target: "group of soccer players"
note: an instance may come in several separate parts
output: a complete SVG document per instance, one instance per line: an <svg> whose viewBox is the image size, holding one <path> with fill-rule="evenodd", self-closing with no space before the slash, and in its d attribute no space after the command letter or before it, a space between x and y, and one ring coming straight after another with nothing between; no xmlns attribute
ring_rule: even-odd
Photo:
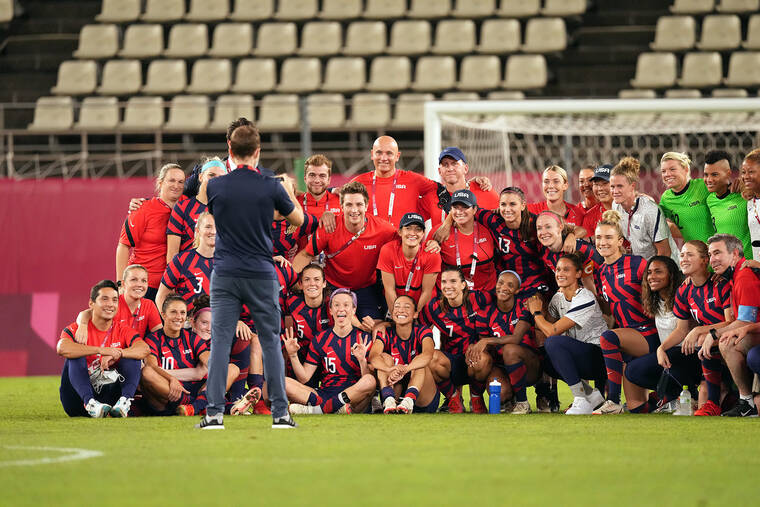
<svg viewBox="0 0 760 507"><path fill-rule="evenodd" d="M760 371L760 281L753 256L760 258L760 219L755 202L760 195L760 150L751 151L742 162L740 179L733 181L730 156L720 151L707 152L703 178L691 179L692 163L684 153L664 153L659 169L667 189L660 198L639 192L639 161L632 157L579 170L580 204L564 201L570 183L565 169L550 164L540 177L545 200L529 204L522 189L508 186L497 193L487 178L466 179L470 168L461 149L448 146L438 157L441 183L396 167L401 154L394 139L385 135L374 141L370 156L375 168L339 188L331 188L331 160L317 153L304 162L305 193L293 195L305 218L297 228L275 213L271 228L272 255L280 286L282 352L288 377L285 384L291 413L411 412L465 412L464 392L469 392L469 410L486 414L484 392L494 380L501 384L500 412L531 413L527 387L535 386L537 411L560 411L556 382L567 382L574 399L565 414L674 412L683 385L693 392L698 415L757 416L753 395L760 390L753 374ZM153 199L132 199L116 252L116 282L105 280L93 286L89 305L62 334L57 350L65 359L61 385L61 401L67 415L111 416L203 414L207 405L205 389L211 338L210 281L214 263L216 231L206 191L209 181L236 170L231 159L203 160L189 175L173 163L160 169ZM234 415L268 413L265 375L255 321L243 306L229 356L226 411ZM240 118L228 128L228 142L235 129L252 123ZM292 193L293 183L287 175L273 175Z"/></svg>

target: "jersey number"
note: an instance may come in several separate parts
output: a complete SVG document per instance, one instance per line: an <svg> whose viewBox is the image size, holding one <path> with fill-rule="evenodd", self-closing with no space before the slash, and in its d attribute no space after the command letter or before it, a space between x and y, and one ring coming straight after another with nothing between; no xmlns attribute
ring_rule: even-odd
<svg viewBox="0 0 760 507"><path fill-rule="evenodd" d="M332 373L336 373L335 358L327 357L325 357L325 368L327 372Z"/></svg>
<svg viewBox="0 0 760 507"><path fill-rule="evenodd" d="M511 239L505 239L500 237L499 240L499 246L502 252L509 254L510 252Z"/></svg>
<svg viewBox="0 0 760 507"><path fill-rule="evenodd" d="M203 277L201 276L196 276L197 283L197 287L195 288L194 293L197 294L201 293L203 289Z"/></svg>
<svg viewBox="0 0 760 507"><path fill-rule="evenodd" d="M454 326L452 325L446 325L447 330L448 328L449 333L449 337L453 337L453 331Z"/></svg>
<svg viewBox="0 0 760 507"><path fill-rule="evenodd" d="M174 357L162 357L162 369L167 370L171 370L175 369L175 362Z"/></svg>
<svg viewBox="0 0 760 507"><path fill-rule="evenodd" d="M298 323L296 323L296 331L299 337L302 338L304 337L304 327L302 324Z"/></svg>
<svg viewBox="0 0 760 507"><path fill-rule="evenodd" d="M607 293L607 288L605 284L602 284L602 295L605 301L609 302L609 299Z"/></svg>

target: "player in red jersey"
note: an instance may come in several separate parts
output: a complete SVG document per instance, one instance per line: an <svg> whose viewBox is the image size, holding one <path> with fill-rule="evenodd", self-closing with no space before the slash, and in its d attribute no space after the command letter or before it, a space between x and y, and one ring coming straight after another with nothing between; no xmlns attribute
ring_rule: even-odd
<svg viewBox="0 0 760 507"><path fill-rule="evenodd" d="M154 300L166 265L166 254L167 248L166 231L169 218L173 207L181 199L185 177L184 173L178 164L166 164L160 170L156 184L157 196L147 201L136 211L128 215L123 225L116 251L116 279L121 282L124 270L128 264L141 264L149 271L149 288L146 294L147 299Z"/></svg>
<svg viewBox="0 0 760 507"><path fill-rule="evenodd" d="M115 321L119 298L117 286L111 280L102 280L91 289L89 306L93 316L88 325L87 344L76 343L74 339L78 326L75 322L64 328L56 348L57 353L65 358L60 387L60 398L65 412L70 416L88 416L96 418L107 417L127 417L140 377L140 361L148 355L148 347L132 328Z"/></svg>
<svg viewBox="0 0 760 507"><path fill-rule="evenodd" d="M528 210L532 213L537 214L547 209L554 211L565 219L565 222L575 227L574 231L577 238L582 238L586 236L587 232L582 226L585 211L582 207L569 203L563 199L564 194L569 188L566 170L561 167L556 165L551 165L544 170L542 178L542 188L545 200L537 203L528 204Z"/></svg>
<svg viewBox="0 0 760 507"><path fill-rule="evenodd" d="M589 240L593 243L593 233L596 229L596 226L601 219L603 212L612 209L613 198L610 188L610 181L612 165L606 164L594 169L593 177L591 179L591 186L597 203L586 209L582 225L589 235Z"/></svg>
<svg viewBox="0 0 760 507"><path fill-rule="evenodd" d="M376 382L369 370L366 358L370 344L370 335L352 326L352 320L355 315L357 302L356 297L349 289L336 289L330 299L330 311L334 320L333 328L324 331L312 341L303 365L298 356L298 342L292 334L283 338L288 356L298 380L286 378L286 388L292 414L344 413L361 412L366 409L375 390ZM318 369L323 373L322 384L318 390L305 385Z"/></svg>
<svg viewBox="0 0 760 507"><path fill-rule="evenodd" d="M304 180L307 191L301 194L297 194L299 202L302 206L304 213L308 213L320 219L325 212L329 212L335 215L341 214L340 196L329 191L331 176L332 161L323 154L316 154L309 157L304 164Z"/></svg>
<svg viewBox="0 0 760 507"><path fill-rule="evenodd" d="M384 245L381 249L377 267L381 274L387 306L391 308L398 295L408 295L415 301L417 311L425 306L431 299L437 278L441 268L441 259L439 253L425 251L422 246L425 234L424 218L416 213L407 213L401 219L398 233L399 238Z"/></svg>
<svg viewBox="0 0 760 507"><path fill-rule="evenodd" d="M412 413L416 405L423 412L436 413L439 402L439 394L431 372L428 366L432 358L435 346L430 327L413 324L416 310L416 303L413 298L407 295L399 295L391 305L393 324L378 335L373 344L370 354L369 361L375 369L385 413ZM405 393L398 404L396 399L400 397Z"/></svg>
<svg viewBox="0 0 760 507"><path fill-rule="evenodd" d="M582 208L586 212L598 203L597 199L593 190L593 180L595 172L595 168L592 166L587 166L582 168L578 172L578 182L580 194L582 199L578 206Z"/></svg>

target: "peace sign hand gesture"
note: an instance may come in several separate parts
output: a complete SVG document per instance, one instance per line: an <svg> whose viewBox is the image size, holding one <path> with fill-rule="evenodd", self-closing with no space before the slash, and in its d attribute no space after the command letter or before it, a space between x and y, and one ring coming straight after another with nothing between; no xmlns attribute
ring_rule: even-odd
<svg viewBox="0 0 760 507"><path fill-rule="evenodd" d="M295 356L300 348L300 346L295 336L294 331L292 327L285 328L285 332L282 336L282 340L285 346L285 349L288 355L289 356Z"/></svg>

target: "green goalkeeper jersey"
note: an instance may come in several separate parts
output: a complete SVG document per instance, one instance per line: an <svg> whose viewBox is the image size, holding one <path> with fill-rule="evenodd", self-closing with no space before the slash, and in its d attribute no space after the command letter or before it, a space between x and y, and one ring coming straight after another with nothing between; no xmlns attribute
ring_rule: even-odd
<svg viewBox="0 0 760 507"><path fill-rule="evenodd" d="M741 240L744 246L744 254L746 259L752 259L753 255L749 229L747 225L747 201L738 193L728 193L722 197L718 197L715 193L710 193L707 198L707 205L710 211L713 224L717 233L731 234Z"/></svg>
<svg viewBox="0 0 760 507"><path fill-rule="evenodd" d="M679 229L685 241L700 240L704 242L715 233L709 208L706 201L709 193L703 179L691 179L681 192L676 193L670 188L663 193L659 204L666 218L674 222Z"/></svg>

